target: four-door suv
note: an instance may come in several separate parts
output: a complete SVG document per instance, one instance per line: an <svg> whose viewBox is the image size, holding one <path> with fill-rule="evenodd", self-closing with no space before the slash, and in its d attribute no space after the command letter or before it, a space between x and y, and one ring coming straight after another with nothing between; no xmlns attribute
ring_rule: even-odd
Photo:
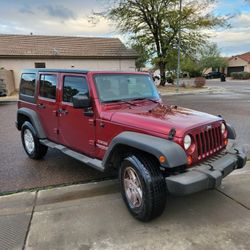
<svg viewBox="0 0 250 250"><path fill-rule="evenodd" d="M185 195L219 186L223 178L235 169L242 168L246 162L246 157L242 149L235 145L227 149L228 139L234 140L236 136L234 129L220 117L176 106L164 105L161 100L150 76L146 73L98 72L79 70L45 69L32 69L22 71L16 124L21 133L21 137L24 149L30 158L39 159L45 156L48 148L54 148L72 157L101 171L117 171L120 180L122 196L129 210L134 217L143 221L147 221L160 215L164 210L167 193L178 195Z"/></svg>

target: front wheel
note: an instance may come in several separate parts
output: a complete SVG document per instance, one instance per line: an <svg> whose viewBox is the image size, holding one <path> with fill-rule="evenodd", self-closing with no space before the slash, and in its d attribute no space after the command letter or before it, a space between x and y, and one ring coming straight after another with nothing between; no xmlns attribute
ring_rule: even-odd
<svg viewBox="0 0 250 250"><path fill-rule="evenodd" d="M33 159L40 159L44 157L46 155L47 151L48 148L44 145L43 145L39 142L39 138L36 135L35 129L34 128L30 122L26 122L22 125L21 132L21 137L23 146L28 156Z"/></svg>
<svg viewBox="0 0 250 250"><path fill-rule="evenodd" d="M148 156L138 155L131 155L124 159L121 165L119 176L121 187L122 196L125 203L128 209L133 216L137 219L143 221L149 221L161 215L164 210L166 201L166 187L165 180L159 168L159 163L154 159Z"/></svg>

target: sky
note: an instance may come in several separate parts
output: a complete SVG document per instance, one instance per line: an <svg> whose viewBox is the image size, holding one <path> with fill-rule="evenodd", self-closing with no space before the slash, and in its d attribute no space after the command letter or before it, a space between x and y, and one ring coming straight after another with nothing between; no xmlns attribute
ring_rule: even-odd
<svg viewBox="0 0 250 250"><path fill-rule="evenodd" d="M93 12L102 11L107 5L108 1L102 0L44 0L40 1L34 0L0 0L0 34L28 34L32 33L35 35L53 35L76 36L90 36L113 37L118 37L126 43L126 36L123 36L116 31L114 23L102 19L96 24L89 22L89 18ZM250 0L218 0L213 6L212 11L217 15L229 15L233 16L230 20L231 28L225 29L218 28L209 31L212 42L216 42L223 56L229 56L239 54L250 51Z"/></svg>

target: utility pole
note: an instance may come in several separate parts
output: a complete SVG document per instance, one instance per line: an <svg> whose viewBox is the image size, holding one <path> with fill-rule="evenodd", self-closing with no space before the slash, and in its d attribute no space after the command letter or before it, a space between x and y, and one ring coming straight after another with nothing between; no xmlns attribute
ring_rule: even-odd
<svg viewBox="0 0 250 250"><path fill-rule="evenodd" d="M177 72L177 86L176 91L179 92L180 78L180 54L181 38L181 19L180 17L179 24L178 39L178 57ZM180 0L179 3L179 15L181 15L182 7L182 0Z"/></svg>

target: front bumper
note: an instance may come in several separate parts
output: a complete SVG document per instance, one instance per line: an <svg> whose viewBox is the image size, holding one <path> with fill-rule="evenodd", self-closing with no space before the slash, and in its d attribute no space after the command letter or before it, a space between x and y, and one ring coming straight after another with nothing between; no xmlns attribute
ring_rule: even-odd
<svg viewBox="0 0 250 250"><path fill-rule="evenodd" d="M245 166L247 158L242 148L233 145L231 148L224 151L217 155L216 155L202 163L194 166L183 173L166 177L167 188L170 194L177 195L186 195L198 192L203 190L217 188L221 183L223 178L232 172L233 170L241 168Z"/></svg>

